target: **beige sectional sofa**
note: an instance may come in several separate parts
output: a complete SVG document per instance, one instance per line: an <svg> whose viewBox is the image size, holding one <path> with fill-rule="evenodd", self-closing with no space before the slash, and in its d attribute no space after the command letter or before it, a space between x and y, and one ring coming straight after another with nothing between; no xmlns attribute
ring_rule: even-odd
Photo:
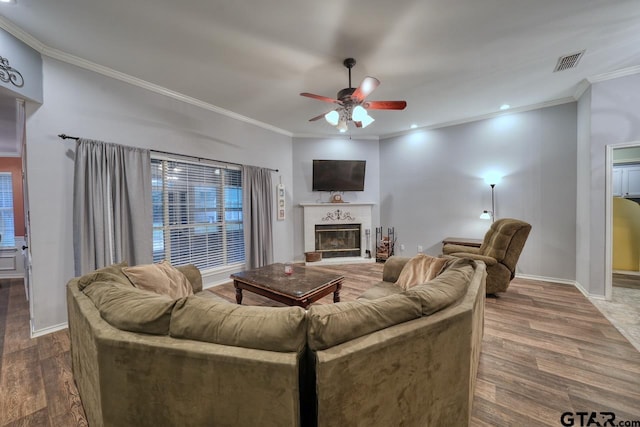
<svg viewBox="0 0 640 427"><path fill-rule="evenodd" d="M355 301L312 306L306 311L299 307L255 307L234 305L203 290L200 272L193 266L179 267L191 284L196 295L175 299L134 288L123 273L117 264L68 282L67 289L73 372L90 426L271 426L400 425L409 426L468 425L482 337L486 271L483 263L466 260L451 262L447 269L430 282L403 291L392 284L409 258L391 257L384 266L383 279Z"/></svg>

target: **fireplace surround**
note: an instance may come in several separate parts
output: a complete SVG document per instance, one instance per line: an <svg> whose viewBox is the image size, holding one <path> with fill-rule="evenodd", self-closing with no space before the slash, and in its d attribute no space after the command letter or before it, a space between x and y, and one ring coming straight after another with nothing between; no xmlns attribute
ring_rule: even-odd
<svg viewBox="0 0 640 427"><path fill-rule="evenodd" d="M371 251L374 243L372 234L372 213L373 203L300 203L303 208L304 236L304 252L311 252L318 251L322 253L322 261L312 263L341 263L374 262L376 257L367 258L367 250Z"/></svg>

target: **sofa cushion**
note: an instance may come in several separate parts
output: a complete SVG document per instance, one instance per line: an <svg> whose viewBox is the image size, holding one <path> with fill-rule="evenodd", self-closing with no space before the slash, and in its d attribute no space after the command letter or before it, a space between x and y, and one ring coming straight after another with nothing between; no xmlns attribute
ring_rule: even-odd
<svg viewBox="0 0 640 427"><path fill-rule="evenodd" d="M78 278L78 288L82 290L92 283L98 281L104 281L106 282L111 281L125 285L132 286L132 284L122 271L122 268L128 266L127 262L123 262L111 265L94 271Z"/></svg>
<svg viewBox="0 0 640 427"><path fill-rule="evenodd" d="M190 339L227 345L281 352L299 351L304 347L306 336L306 319L305 310L300 307L263 307L239 305L225 301L217 297L203 297L196 295L187 297L176 304L171 317L170 332L171 337Z"/></svg>
<svg viewBox="0 0 640 427"><path fill-rule="evenodd" d="M148 264L122 268L122 271L137 288L168 296L174 299L185 297L194 294L193 289L186 276L174 267L166 260L156 264Z"/></svg>
<svg viewBox="0 0 640 427"><path fill-rule="evenodd" d="M474 272L476 263L472 260L467 258L461 258L449 263L447 268L437 277L426 283L418 285L406 291L406 293L418 297L421 303L422 311L422 315L430 315L452 304L460 299L466 292Z"/></svg>
<svg viewBox="0 0 640 427"><path fill-rule="evenodd" d="M357 299L360 300L371 300L385 297L391 295L401 293L404 291L394 283L382 281L380 281L362 293Z"/></svg>
<svg viewBox="0 0 640 427"><path fill-rule="evenodd" d="M396 282L396 285L405 290L417 285L424 283L434 278L442 271L448 259L434 257L424 254L418 254L409 260L404 266Z"/></svg>
<svg viewBox="0 0 640 427"><path fill-rule="evenodd" d="M83 292L92 300L103 319L113 326L119 329L134 332L140 332L158 335L167 335L169 332L170 316L176 301L170 297L139 289L129 285L124 285L114 282L97 281L86 287Z"/></svg>
<svg viewBox="0 0 640 427"><path fill-rule="evenodd" d="M415 319L421 316L421 306L420 299L415 295L410 295L404 292L373 300L361 300L322 305L313 305L308 309L309 326L307 342L311 350L322 350L376 331L404 322Z"/></svg>

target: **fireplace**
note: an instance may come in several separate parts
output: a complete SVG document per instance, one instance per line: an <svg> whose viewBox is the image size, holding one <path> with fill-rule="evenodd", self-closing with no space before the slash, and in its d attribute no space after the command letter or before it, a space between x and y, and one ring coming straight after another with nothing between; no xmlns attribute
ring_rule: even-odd
<svg viewBox="0 0 640 427"><path fill-rule="evenodd" d="M374 258L370 256L371 251L372 203L360 202L350 203L301 203L303 210L304 234L304 252L318 252L322 253L322 259L316 263L338 264L368 262L375 262Z"/></svg>
<svg viewBox="0 0 640 427"><path fill-rule="evenodd" d="M361 252L361 224L332 224L330 225L315 225L315 250L322 253L322 258L350 257L360 256Z"/></svg>

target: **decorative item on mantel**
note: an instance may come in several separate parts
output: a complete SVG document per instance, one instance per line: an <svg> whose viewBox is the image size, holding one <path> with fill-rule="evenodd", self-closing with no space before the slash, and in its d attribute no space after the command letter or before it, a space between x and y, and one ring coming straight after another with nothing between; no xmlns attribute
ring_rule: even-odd
<svg viewBox="0 0 640 427"><path fill-rule="evenodd" d="M385 262L390 256L394 255L394 251L395 245L396 240L394 227L388 228L386 237L383 234L383 227L381 226L376 228L376 262Z"/></svg>
<svg viewBox="0 0 640 427"><path fill-rule="evenodd" d="M345 202L342 197L342 194L338 193L335 193L331 195L330 202L333 203L345 203Z"/></svg>

